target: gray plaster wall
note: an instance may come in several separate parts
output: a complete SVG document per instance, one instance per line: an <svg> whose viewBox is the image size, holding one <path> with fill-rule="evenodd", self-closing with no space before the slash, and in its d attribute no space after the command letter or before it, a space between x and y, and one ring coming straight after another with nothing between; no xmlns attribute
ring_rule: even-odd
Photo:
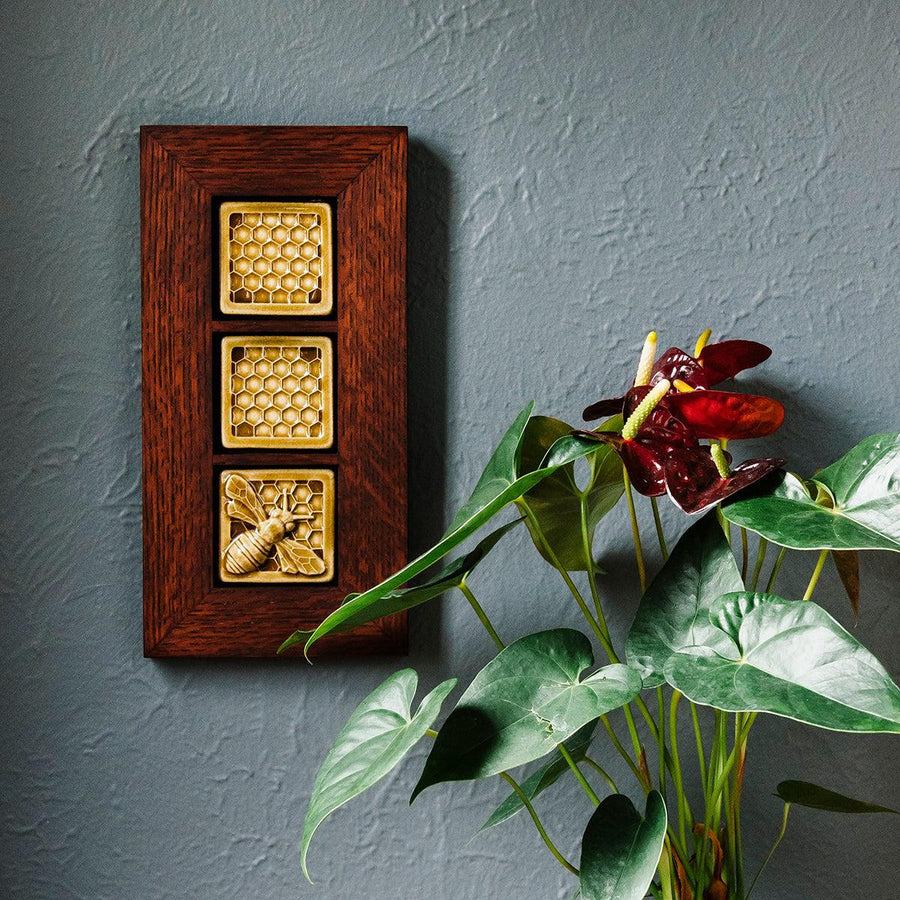
<svg viewBox="0 0 900 900"><path fill-rule="evenodd" d="M2 721L2 896L13 898L569 898L574 888L521 817L474 843L468 839L503 793L500 782L436 787L406 808L425 746L378 787L323 825L311 858L317 888L302 883L296 846L316 766L355 704L404 659L303 664L145 660L141 654L138 126L143 123L400 123L411 129L409 261L412 550L430 543L468 492L495 441L525 401L575 422L583 405L630 379L644 332L657 327L664 343L691 344L701 329L767 341L776 353L750 380L788 403L787 426L762 446L809 474L869 434L898 427L900 239L900 10L893 2L275 2L4 2L0 41L2 298ZM805 777L861 797L900 806L897 742L887 737L851 738L772 719L754 730L746 802L746 843L752 872L777 831L781 809L772 788L782 778ZM893 817L842 819L799 809L757 899L895 898L898 827ZM511 538L473 585L504 636L580 620L563 587L536 559L523 533ZM491 644L457 597L412 615L410 663L428 687L453 674L466 681L491 655ZM866 558L860 636L898 676L898 559ZM600 528L599 545L613 575L602 582L614 631L621 637L635 606L637 587L624 512L618 509ZM574 856L588 808L585 797L566 786L541 806L563 849ZM820 600L848 625L852 619L830 567L820 588ZM809 555L791 563L783 591L800 592L815 560ZM626 785L628 773L605 751L611 771ZM685 522L666 514L671 536Z"/></svg>

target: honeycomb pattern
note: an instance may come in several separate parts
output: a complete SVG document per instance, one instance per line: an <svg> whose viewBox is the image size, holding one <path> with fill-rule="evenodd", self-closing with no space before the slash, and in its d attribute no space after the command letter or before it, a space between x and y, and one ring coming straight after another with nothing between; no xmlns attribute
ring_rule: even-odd
<svg viewBox="0 0 900 900"><path fill-rule="evenodd" d="M221 307L224 312L247 314L285 314L321 315L330 312L332 304L331 275L331 213L328 204L223 203L220 212L221 246Z"/></svg>
<svg viewBox="0 0 900 900"><path fill-rule="evenodd" d="M220 575L223 580L246 582L320 582L330 580L334 574L334 474L329 470L237 470L255 491L268 515L276 508L280 508L287 492L289 509L300 515L311 515L308 520L298 522L291 536L312 550L325 564L325 571L317 576L283 573L277 566L274 549L265 563L257 572L240 576L230 575L220 563ZM230 542L241 533L251 529L251 525L240 520L230 519L225 513L224 483L231 471L220 474L220 507L221 513L220 532L222 554Z"/></svg>
<svg viewBox="0 0 900 900"><path fill-rule="evenodd" d="M333 441L332 348L330 339L322 337L266 337L225 337L222 348L222 440L225 447L305 448L320 449L331 447Z"/></svg>

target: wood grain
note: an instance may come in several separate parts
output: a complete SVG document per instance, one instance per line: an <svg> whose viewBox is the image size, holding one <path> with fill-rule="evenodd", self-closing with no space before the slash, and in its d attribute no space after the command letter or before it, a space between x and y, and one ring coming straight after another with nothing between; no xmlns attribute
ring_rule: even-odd
<svg viewBox="0 0 900 900"><path fill-rule="evenodd" d="M141 132L143 415L144 649L146 656L201 656L274 657L278 645L294 628L314 626L352 591L364 590L404 564L407 550L406 304L406 129L398 127L297 127L145 126ZM335 470L337 482L337 569L335 581L326 585L222 585L216 578L217 475L222 467L327 465ZM336 248L335 314L324 319L223 317L216 301L215 220L219 202L233 198L313 199L330 201L334 208ZM333 334L336 344L336 446L329 452L226 452L217 444L218 345L224 334ZM403 613L322 642L325 655L406 651L406 617Z"/></svg>

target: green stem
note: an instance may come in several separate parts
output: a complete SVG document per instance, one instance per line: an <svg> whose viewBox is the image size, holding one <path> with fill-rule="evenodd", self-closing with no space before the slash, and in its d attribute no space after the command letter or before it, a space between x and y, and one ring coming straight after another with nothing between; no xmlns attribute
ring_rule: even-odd
<svg viewBox="0 0 900 900"><path fill-rule="evenodd" d="M824 566L829 550L826 548L821 551L818 558L817 563L810 580L805 593L803 597L803 601L809 601L811 598Z"/></svg>
<svg viewBox="0 0 900 900"><path fill-rule="evenodd" d="M679 836L682 847L686 847L686 826L693 827L693 818L683 788L683 779L679 753L677 731L677 712L679 703L682 696L680 692L675 690L672 695L670 702L669 719L669 744L674 763L673 770L673 776L678 803L678 822Z"/></svg>
<svg viewBox="0 0 900 900"><path fill-rule="evenodd" d="M548 849L561 865L577 877L581 875L579 870L574 866L562 855L548 835L541 822L529 798L515 780L507 772L500 772L500 776L507 781L518 796L529 813L538 832Z"/></svg>
<svg viewBox="0 0 900 900"><path fill-rule="evenodd" d="M778 836L775 842L752 882L746 896L748 900L753 891L758 880L776 851L785 835L788 819L789 811L791 804L786 802L784 810L781 828Z"/></svg>
<svg viewBox="0 0 900 900"><path fill-rule="evenodd" d="M436 739L438 735L438 732L429 728L425 730L425 735L433 739Z"/></svg>
<svg viewBox="0 0 900 900"><path fill-rule="evenodd" d="M665 538L656 497L651 496L650 500L653 514L656 531L662 557L664 562L668 560L669 554Z"/></svg>
<svg viewBox="0 0 900 900"><path fill-rule="evenodd" d="M779 572L787 551L787 547L782 547L779 552L774 564L766 586L766 592L769 593L773 590Z"/></svg>
<svg viewBox="0 0 900 900"><path fill-rule="evenodd" d="M630 478L627 471L623 465L623 477L634 542L636 559L642 595L646 590L647 584L647 579L639 527L637 520L633 494L631 484Z"/></svg>
<svg viewBox="0 0 900 900"><path fill-rule="evenodd" d="M600 800L579 769L575 761L563 743L557 745L559 751L564 758L575 775L581 786L589 797L594 806L599 806Z"/></svg>
<svg viewBox="0 0 900 900"><path fill-rule="evenodd" d="M745 527L741 526L740 530L741 536L742 559L741 566L741 579L746 585L746 579L749 561L748 533Z"/></svg>
<svg viewBox="0 0 900 900"><path fill-rule="evenodd" d="M602 607L596 580L591 542L588 525L587 495L583 494L580 499L580 515L583 551L585 556L589 586L596 613L597 622L605 636L608 648L607 652L612 662L617 662L618 658L612 648L612 644L608 627Z"/></svg>
<svg viewBox="0 0 900 900"><path fill-rule="evenodd" d="M697 708L695 704L691 702L690 706L698 755L698 759L701 779L701 784L704 790L706 790L706 759L700 723Z"/></svg>
<svg viewBox="0 0 900 900"><path fill-rule="evenodd" d="M482 624L493 640L500 651L506 647L498 635L487 615L463 579L457 586L466 598Z"/></svg>
<svg viewBox="0 0 900 900"><path fill-rule="evenodd" d="M586 755L582 757L582 761L597 771L606 782L614 794L620 793L613 779L601 765L591 758Z"/></svg>
<svg viewBox="0 0 900 900"><path fill-rule="evenodd" d="M752 591L756 591L760 575L765 558L768 545L768 541L764 538L760 536L759 541L757 557L753 575L749 588Z"/></svg>
<svg viewBox="0 0 900 900"><path fill-rule="evenodd" d="M646 790L645 778L631 757L627 752L616 734L607 716L603 715L601 720L615 748L626 762L642 788Z"/></svg>
<svg viewBox="0 0 900 900"><path fill-rule="evenodd" d="M547 558L559 573L578 605L582 613L598 640L613 663L618 663L619 659L615 653L608 636L597 622L587 605L581 593L575 585L566 569L562 566L557 556L547 541L534 514L523 501L521 505L525 512L526 517L532 526L532 534L536 535Z"/></svg>
<svg viewBox="0 0 900 900"><path fill-rule="evenodd" d="M662 686L658 686L656 690L659 721L659 726L657 734L659 783L660 792L665 798L666 794L666 764L665 723L665 709L664 694Z"/></svg>

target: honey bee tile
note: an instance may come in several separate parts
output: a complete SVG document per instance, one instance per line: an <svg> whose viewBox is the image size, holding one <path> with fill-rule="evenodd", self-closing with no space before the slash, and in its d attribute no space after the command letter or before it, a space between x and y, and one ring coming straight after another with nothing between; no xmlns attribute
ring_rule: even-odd
<svg viewBox="0 0 900 900"><path fill-rule="evenodd" d="M253 337L224 337L222 344L222 443L227 448L263 448L326 449L333 445L333 356L331 339L326 337L267 336Z"/></svg>
<svg viewBox="0 0 900 900"><path fill-rule="evenodd" d="M226 202L220 206L220 308L225 313L245 315L293 315L318 316L330 313L333 305L333 264L331 208L323 203Z"/></svg>
<svg viewBox="0 0 900 900"><path fill-rule="evenodd" d="M220 536L219 572L222 580L228 582L265 582L288 583L329 581L334 577L334 502L335 492L334 472L323 469L280 469L264 470L249 469L222 471L219 482Z"/></svg>

